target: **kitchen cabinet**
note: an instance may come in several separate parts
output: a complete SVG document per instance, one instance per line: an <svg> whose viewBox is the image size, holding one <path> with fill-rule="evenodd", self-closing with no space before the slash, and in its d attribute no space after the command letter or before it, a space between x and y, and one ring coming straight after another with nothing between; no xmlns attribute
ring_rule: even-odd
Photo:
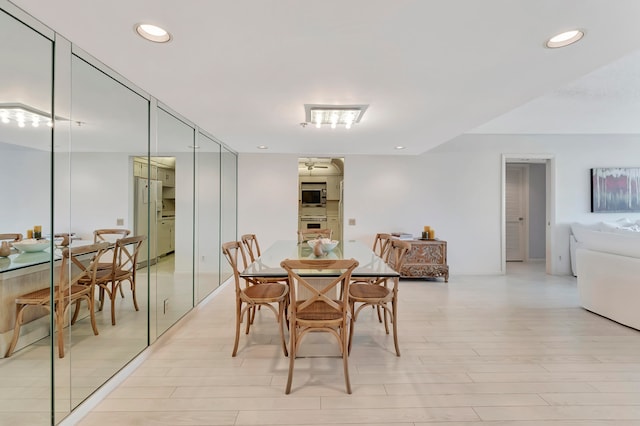
<svg viewBox="0 0 640 426"><path fill-rule="evenodd" d="M139 177L148 178L149 172L149 167L148 163L140 162L138 161L134 161L134 176ZM157 180L158 170L157 166L151 165L151 174L150 179Z"/></svg>
<svg viewBox="0 0 640 426"><path fill-rule="evenodd" d="M159 168L158 171L158 178L162 183L164 188L165 187L175 187L175 171L171 169Z"/></svg>
<svg viewBox="0 0 640 426"><path fill-rule="evenodd" d="M159 256L169 254L175 250L175 218L163 218L160 222L158 226L158 235L157 242L158 246L157 248Z"/></svg>
<svg viewBox="0 0 640 426"><path fill-rule="evenodd" d="M327 201L333 200L337 201L340 200L340 183L342 180L342 176L326 176L327 192Z"/></svg>

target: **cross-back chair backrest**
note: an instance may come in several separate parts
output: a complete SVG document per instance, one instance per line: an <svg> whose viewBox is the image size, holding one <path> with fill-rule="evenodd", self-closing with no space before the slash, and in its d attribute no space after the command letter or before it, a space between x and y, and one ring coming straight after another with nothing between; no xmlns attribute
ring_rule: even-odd
<svg viewBox="0 0 640 426"><path fill-rule="evenodd" d="M312 318L315 314L319 315L334 314L346 315L348 308L348 288L352 272L358 265L358 261L354 259L333 260L329 259L312 259L292 260L288 259L281 262L281 267L287 271L289 277L291 301L290 310L292 318L302 314L308 314ZM333 277L321 277L328 282L322 284L322 287L313 285L308 279L303 276L305 270L336 270L341 271L339 276ZM337 303L335 298L331 296L338 293L343 303ZM305 300L298 304L294 302L300 301L300 293L305 294ZM304 292L299 291L304 288ZM323 320L319 316L318 320Z"/></svg>
<svg viewBox="0 0 640 426"><path fill-rule="evenodd" d="M398 272L402 269L405 259L407 252L411 249L411 245L409 242L395 239L391 240L387 263L395 270Z"/></svg>
<svg viewBox="0 0 640 426"><path fill-rule="evenodd" d="M135 236L118 239L116 242L115 249L114 262L116 262L116 267L120 272L125 271L131 273L135 273L137 265L137 260L140 249L147 236L142 235Z"/></svg>
<svg viewBox="0 0 640 426"><path fill-rule="evenodd" d="M241 292L240 280L240 276L239 261L242 260L242 264L245 268L247 264L247 259L245 253L243 249L243 245L241 241L231 241L222 244L222 250L225 257L231 266L233 271L236 290L236 292Z"/></svg>
<svg viewBox="0 0 640 426"><path fill-rule="evenodd" d="M94 230L94 243L102 242L106 242L115 243L116 241L129 235L131 231L127 229L117 228L115 229L98 229ZM110 249L105 252L102 257L96 257L102 266L106 265L112 262L115 250L115 244L113 244Z"/></svg>
<svg viewBox="0 0 640 426"><path fill-rule="evenodd" d="M7 240L11 240L12 242L16 242L21 241L23 237L22 234L18 233L6 233L4 234L0 234L0 241Z"/></svg>
<svg viewBox="0 0 640 426"><path fill-rule="evenodd" d="M261 252L256 235L254 234L246 234L241 236L241 240L245 247L249 256L251 262L254 262L257 258L261 256Z"/></svg>
<svg viewBox="0 0 640 426"><path fill-rule="evenodd" d="M380 257L386 261L388 257L389 250L391 246L392 236L387 233L377 233L374 242L373 247L373 251Z"/></svg>
<svg viewBox="0 0 640 426"><path fill-rule="evenodd" d="M298 236L299 242L302 242L319 238L332 238L332 230L328 228L323 228L321 229L303 229L298 231Z"/></svg>
<svg viewBox="0 0 640 426"><path fill-rule="evenodd" d="M55 296L58 298L64 297L69 291L69 287L73 285L81 279L91 278L91 282L95 282L95 279L98 266L96 262L90 262L90 256L102 256L110 247L110 243L106 242L94 243L94 244L62 249L62 262L60 267L58 285L56 286L57 292Z"/></svg>

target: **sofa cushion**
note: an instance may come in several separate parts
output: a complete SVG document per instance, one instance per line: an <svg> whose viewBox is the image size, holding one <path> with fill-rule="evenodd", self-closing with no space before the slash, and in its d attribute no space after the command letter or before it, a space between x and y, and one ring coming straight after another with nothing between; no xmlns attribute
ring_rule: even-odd
<svg viewBox="0 0 640 426"><path fill-rule="evenodd" d="M587 229L581 229L576 236L577 241L581 242L583 247L592 250L601 252L605 252L624 256L640 258L640 233L636 232L630 232L624 233L595 231Z"/></svg>

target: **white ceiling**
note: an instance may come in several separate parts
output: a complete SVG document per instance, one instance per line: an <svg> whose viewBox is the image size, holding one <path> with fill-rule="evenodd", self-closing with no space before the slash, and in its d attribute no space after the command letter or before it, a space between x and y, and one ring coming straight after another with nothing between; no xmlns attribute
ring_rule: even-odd
<svg viewBox="0 0 640 426"><path fill-rule="evenodd" d="M284 0L114 0L97 2L82 0L13 0L14 3L239 152L258 152L257 145L269 145L269 152L319 156L354 154L420 154L465 132L498 133L640 133L640 64L640 1L634 0L410 0L330 0L316 1ZM305 117L304 104L370 104L361 122L349 130L299 126ZM154 44L137 37L132 26L141 21L166 27L174 36L167 45ZM553 34L576 27L585 30L585 38L579 44L556 50L544 48L544 41ZM402 152L394 149L395 145L407 146Z"/></svg>

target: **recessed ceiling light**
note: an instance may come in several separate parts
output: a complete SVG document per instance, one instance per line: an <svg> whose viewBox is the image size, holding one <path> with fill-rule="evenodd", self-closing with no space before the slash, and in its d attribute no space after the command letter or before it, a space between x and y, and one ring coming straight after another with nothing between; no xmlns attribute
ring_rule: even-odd
<svg viewBox="0 0 640 426"><path fill-rule="evenodd" d="M134 28L137 34L149 41L160 43L164 43L169 42L172 38L171 34L162 28L154 25L148 24L136 24Z"/></svg>
<svg viewBox="0 0 640 426"><path fill-rule="evenodd" d="M580 30L571 30L559 34L551 38L545 43L548 48L555 48L564 47L574 43L580 40L584 36L584 32Z"/></svg>
<svg viewBox="0 0 640 426"><path fill-rule="evenodd" d="M398 150L402 150L406 148L407 147L401 146L396 146L395 149Z"/></svg>
<svg viewBox="0 0 640 426"><path fill-rule="evenodd" d="M259 149L264 150L268 149L268 146L264 145L260 145L256 147Z"/></svg>

